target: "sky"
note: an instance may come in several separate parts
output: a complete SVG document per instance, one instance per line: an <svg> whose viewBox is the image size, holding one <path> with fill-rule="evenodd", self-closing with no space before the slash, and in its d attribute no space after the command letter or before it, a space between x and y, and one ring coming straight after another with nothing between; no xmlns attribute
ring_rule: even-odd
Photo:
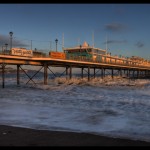
<svg viewBox="0 0 150 150"><path fill-rule="evenodd" d="M85 40L91 47L93 45L99 48L104 49L108 48L108 52L111 52L112 55L120 55L128 57L133 56L138 56L142 57L146 59L150 59L150 17L149 18L150 10L150 4L117 4L113 3L107 4L98 3L94 4L70 4L61 3L55 4L51 3L45 4L24 4L17 3L13 4L0 4L0 51L7 42L9 50L10 46L10 37L9 32L13 32L12 41L12 47L24 47L28 49L36 49L44 52L48 52L56 49L56 44L55 40L58 39L57 47L58 51L62 51L62 47L64 42L64 47L73 47L81 44L81 46Z"/></svg>

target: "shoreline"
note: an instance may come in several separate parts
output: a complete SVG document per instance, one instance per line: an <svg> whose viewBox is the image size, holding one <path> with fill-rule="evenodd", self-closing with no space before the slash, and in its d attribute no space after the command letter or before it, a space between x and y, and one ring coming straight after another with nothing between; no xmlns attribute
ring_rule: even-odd
<svg viewBox="0 0 150 150"><path fill-rule="evenodd" d="M21 127L17 127L2 125L0 125L0 146L150 146L150 142L141 141L137 140L124 139L118 138L105 137L105 136L91 134L89 133L78 133L74 132L58 131L40 130L25 128Z"/></svg>

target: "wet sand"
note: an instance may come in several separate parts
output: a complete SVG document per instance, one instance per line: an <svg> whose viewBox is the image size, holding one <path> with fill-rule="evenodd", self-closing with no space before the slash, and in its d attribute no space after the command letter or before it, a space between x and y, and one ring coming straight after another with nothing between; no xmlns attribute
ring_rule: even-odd
<svg viewBox="0 0 150 150"><path fill-rule="evenodd" d="M15 127L0 125L0 146L150 146L150 142L139 141L131 140L126 139L112 138L96 135L85 133L64 132L57 131L37 130L25 128Z"/></svg>

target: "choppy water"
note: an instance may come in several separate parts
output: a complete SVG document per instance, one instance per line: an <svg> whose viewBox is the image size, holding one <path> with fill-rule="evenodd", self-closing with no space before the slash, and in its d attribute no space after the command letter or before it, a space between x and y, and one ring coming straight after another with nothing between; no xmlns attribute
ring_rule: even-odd
<svg viewBox="0 0 150 150"><path fill-rule="evenodd" d="M9 74L6 78L5 88L0 88L0 124L25 127L39 129L56 130L60 130L80 132L85 132L104 135L115 137L120 137L132 139L137 139L146 141L150 141L150 80L140 79L142 80L133 80L118 78L116 78L113 80L109 77L103 80L100 78L93 79L89 83L86 78L82 79L76 78L71 79L73 80L66 80L66 78L61 77L54 79L49 79L49 85L43 85L43 80L40 76L33 80L39 83L35 86L31 80L29 84L25 84L29 79L24 76L21 76L21 81L20 86L17 86L15 76ZM0 86L2 81L0 77Z"/></svg>

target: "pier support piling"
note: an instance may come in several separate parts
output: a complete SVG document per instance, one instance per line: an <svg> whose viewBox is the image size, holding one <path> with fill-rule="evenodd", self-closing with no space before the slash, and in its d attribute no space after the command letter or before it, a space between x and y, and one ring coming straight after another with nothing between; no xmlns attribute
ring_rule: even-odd
<svg viewBox="0 0 150 150"><path fill-rule="evenodd" d="M95 67L94 70L94 80L95 78L95 73L96 75L95 71Z"/></svg>
<svg viewBox="0 0 150 150"><path fill-rule="evenodd" d="M6 87L5 86L5 64L3 62L2 67L2 88Z"/></svg>
<svg viewBox="0 0 150 150"><path fill-rule="evenodd" d="M71 80L72 78L72 66L70 66L70 73L69 74Z"/></svg>
<svg viewBox="0 0 150 150"><path fill-rule="evenodd" d="M66 68L66 80L68 80L68 65Z"/></svg>
<svg viewBox="0 0 150 150"><path fill-rule="evenodd" d="M19 69L20 71L20 65L17 65L17 85L21 84L20 83L20 74Z"/></svg>
<svg viewBox="0 0 150 150"><path fill-rule="evenodd" d="M112 76L111 74L112 78L113 80L114 73L112 68Z"/></svg>
<svg viewBox="0 0 150 150"><path fill-rule="evenodd" d="M48 83L48 73L47 69L48 67L47 63L44 63L44 84L47 85Z"/></svg>
<svg viewBox="0 0 150 150"><path fill-rule="evenodd" d="M83 72L84 68L82 66L81 71L81 77L83 80Z"/></svg>
<svg viewBox="0 0 150 150"><path fill-rule="evenodd" d="M90 67L88 67L88 81L90 81Z"/></svg>

